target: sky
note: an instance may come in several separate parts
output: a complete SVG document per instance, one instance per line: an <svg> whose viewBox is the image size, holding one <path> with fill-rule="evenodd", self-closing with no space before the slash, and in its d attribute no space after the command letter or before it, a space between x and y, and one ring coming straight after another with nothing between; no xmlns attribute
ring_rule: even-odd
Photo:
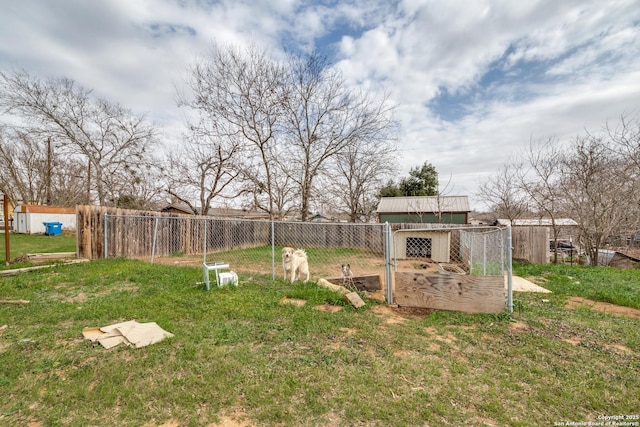
<svg viewBox="0 0 640 427"><path fill-rule="evenodd" d="M146 115L163 130L168 145L177 144L185 113L176 106L177 91L183 88L190 65L209 52L213 43L242 46L257 45L278 58L285 48L321 51L342 71L349 84L377 93L384 91L396 106L401 176L426 162L433 164L448 195L469 195L473 209L486 208L478 194L478 185L497 172L504 163L523 153L530 143L555 138L561 143L588 132L599 132L607 123L616 125L622 115L640 115L640 0L464 0L385 0L319 1L279 0L0 0L0 71L24 70L37 77L68 77L100 96Z"/></svg>

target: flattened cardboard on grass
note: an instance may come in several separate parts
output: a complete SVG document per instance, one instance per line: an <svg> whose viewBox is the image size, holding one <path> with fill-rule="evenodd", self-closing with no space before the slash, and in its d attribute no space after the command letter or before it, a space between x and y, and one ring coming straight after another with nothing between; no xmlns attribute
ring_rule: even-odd
<svg viewBox="0 0 640 427"><path fill-rule="evenodd" d="M107 349L112 348L120 344L133 345L136 349L159 342L174 335L164 330L156 322L140 323L133 320L102 327L92 327L84 328L82 332L85 339L89 339L93 342L97 342Z"/></svg>

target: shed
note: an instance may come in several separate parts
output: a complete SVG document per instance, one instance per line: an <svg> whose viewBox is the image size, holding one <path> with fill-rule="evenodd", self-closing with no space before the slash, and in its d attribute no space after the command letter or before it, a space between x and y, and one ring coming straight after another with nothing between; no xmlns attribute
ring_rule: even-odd
<svg viewBox="0 0 640 427"><path fill-rule="evenodd" d="M417 196L413 197L381 197L377 210L379 222L400 223L434 223L457 224L467 224L470 211L468 196Z"/></svg>
<svg viewBox="0 0 640 427"><path fill-rule="evenodd" d="M43 222L58 222L62 224L62 230L76 231L76 215L75 208L24 204L18 204L14 210L14 232L25 234L44 234L46 230Z"/></svg>

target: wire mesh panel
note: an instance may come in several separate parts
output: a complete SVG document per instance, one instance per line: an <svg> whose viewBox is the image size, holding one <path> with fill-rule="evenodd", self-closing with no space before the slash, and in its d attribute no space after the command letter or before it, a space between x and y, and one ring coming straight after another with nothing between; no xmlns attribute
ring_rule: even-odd
<svg viewBox="0 0 640 427"><path fill-rule="evenodd" d="M434 308L463 309L472 312L494 312L498 308L505 305L510 312L512 308L510 248L510 228L502 229L495 227L465 227L435 224L405 224L397 226L393 234L392 250L396 275L395 288L400 303L410 306ZM481 301L483 295L491 300ZM505 278L508 286L504 290ZM481 280L474 280L471 276L474 276ZM442 305L432 305L438 301Z"/></svg>
<svg viewBox="0 0 640 427"><path fill-rule="evenodd" d="M222 261L230 266L232 270L240 274L252 274L271 275L273 270L271 238L272 229L271 222L263 220L219 219L208 219L204 220L206 231L206 239L204 243L204 259L208 262Z"/></svg>
<svg viewBox="0 0 640 427"><path fill-rule="evenodd" d="M457 273L475 276L502 276L510 265L509 241L505 239L505 231L497 228L483 228L424 225L397 226L392 238L389 224L318 223L181 216L151 213L147 215L104 215L104 257L118 256L144 259L153 262L198 266L217 262L229 265L230 269L240 275L256 274L291 280L292 275L283 261L283 249L303 250L306 264L301 279L306 279L307 269L311 280L323 278L339 278L343 273L342 265L349 265L353 276L380 276L380 283L385 290L387 302L393 302L393 287L385 284L394 282L391 272L392 258L397 272L433 270L443 273Z"/></svg>
<svg viewBox="0 0 640 427"><path fill-rule="evenodd" d="M504 229L493 228L491 229L483 229L459 230L460 239L459 252L459 258L464 264L469 274L482 276L503 275L506 269L506 238Z"/></svg>
<svg viewBox="0 0 640 427"><path fill-rule="evenodd" d="M411 268L425 269L438 266L442 268L448 268L459 267L456 271L476 275L503 275L506 267L506 253L505 230L495 227L465 227L435 224L405 224L394 230L393 249L396 268L404 266ZM444 267L443 264L451 264Z"/></svg>
<svg viewBox="0 0 640 427"><path fill-rule="evenodd" d="M286 222L274 222L274 242L277 268L284 277L282 266L282 248L288 247L296 249L304 249L307 255L311 275L315 278L325 277L339 277L342 273L342 264L349 264L354 275L375 274L384 274L384 244L383 225L379 224L314 223Z"/></svg>
<svg viewBox="0 0 640 427"><path fill-rule="evenodd" d="M243 274L260 274L284 278L282 249L288 247L305 250L312 279L341 276L342 264L350 264L353 274L383 274L385 266L384 257L384 226L379 224L311 223L276 221L174 216L105 215L105 256L110 257L120 256L145 259L153 262L200 266L205 262L224 261L236 272Z"/></svg>

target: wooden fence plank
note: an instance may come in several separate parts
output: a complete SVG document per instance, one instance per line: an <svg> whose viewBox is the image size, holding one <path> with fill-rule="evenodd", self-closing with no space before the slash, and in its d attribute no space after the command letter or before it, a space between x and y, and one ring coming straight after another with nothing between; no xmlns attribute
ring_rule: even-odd
<svg viewBox="0 0 640 427"><path fill-rule="evenodd" d="M411 273L395 272L395 302L400 306L460 311L470 313L499 313L505 311L505 297L504 278L500 276L475 276L448 274Z"/></svg>
<svg viewBox="0 0 640 427"><path fill-rule="evenodd" d="M533 263L542 264L546 264L550 261L548 257L549 251L549 229L546 227L512 226L513 259L520 260L524 260Z"/></svg>

